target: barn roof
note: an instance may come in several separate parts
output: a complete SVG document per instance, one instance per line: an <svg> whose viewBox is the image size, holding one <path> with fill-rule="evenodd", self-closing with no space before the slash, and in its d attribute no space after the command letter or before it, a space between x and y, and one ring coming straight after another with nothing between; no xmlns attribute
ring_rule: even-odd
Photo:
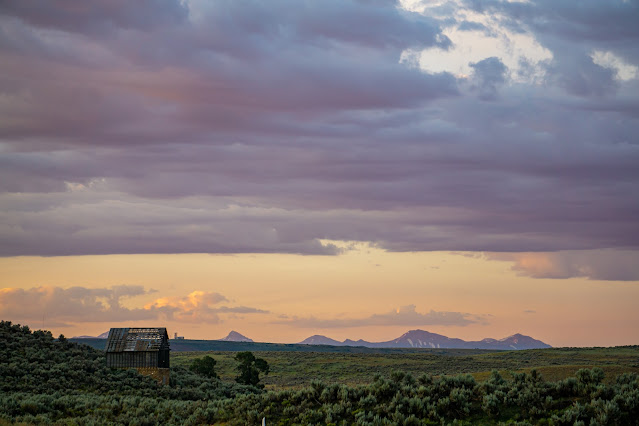
<svg viewBox="0 0 639 426"><path fill-rule="evenodd" d="M166 328L111 328L107 339L106 352L125 352L144 351L142 352L158 351L161 349L169 349L168 336Z"/></svg>

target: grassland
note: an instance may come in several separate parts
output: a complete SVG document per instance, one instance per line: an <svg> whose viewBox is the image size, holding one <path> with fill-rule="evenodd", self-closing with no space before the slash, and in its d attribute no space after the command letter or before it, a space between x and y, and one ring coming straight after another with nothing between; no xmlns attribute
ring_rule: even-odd
<svg viewBox="0 0 639 426"><path fill-rule="evenodd" d="M434 350L395 350L388 352L364 353L314 352L266 351L254 352L257 356L266 359L270 366L270 374L262 379L267 389L295 389L310 385L311 381L316 379L328 383L355 385L370 383L376 373L389 377L393 371L398 370L418 376L425 373L437 376L469 373L479 381L486 379L492 370L497 370L507 378L514 372L527 372L535 368L546 380L555 381L572 376L581 368L601 367L606 374L606 380L612 380L621 373L639 373L639 346L610 348L558 348L520 351ZM217 361L217 370L222 380L232 380L235 375L233 357L236 352L224 351L199 351L195 352L173 352L171 356L172 366L188 366L194 358L210 355Z"/></svg>
<svg viewBox="0 0 639 426"><path fill-rule="evenodd" d="M377 425L390 424L430 425L447 424L539 424L567 426L577 424L639 425L639 347L555 349L499 352L471 350L365 350L356 348L300 347L262 344L222 345L223 351L172 352L171 381L170 386L158 386L154 380L135 371L107 368L104 351L73 343L61 336L57 340L48 331L32 331L26 326L0 320L0 424L238 424L258 424L266 417L268 424L294 425L347 424ZM234 356L241 347L270 362L272 373L263 378L267 391L235 383ZM217 361L221 380L184 368L203 355L212 355ZM503 372L489 374L493 369Z"/></svg>
<svg viewBox="0 0 639 426"><path fill-rule="evenodd" d="M452 375L468 373L481 381L488 377L491 371L497 370L507 378L512 372L526 372L536 368L549 381L561 380L574 375L581 368L601 367L606 374L607 381L622 373L639 373L639 346L631 346L608 348L557 348L517 351L496 351L469 349L389 349L341 346L318 346L294 344L255 343L187 340L172 341L171 363L175 366L189 366L193 359L209 355L216 359L218 373L222 379L232 381L235 376L233 355L238 351L251 351L268 361L271 368L270 374L262 379L267 389L295 389L310 385L311 380L318 379L328 383L355 385L370 383L376 372L388 378L392 372L398 370L418 376L424 373L435 375ZM105 339L70 339L100 349L104 349Z"/></svg>

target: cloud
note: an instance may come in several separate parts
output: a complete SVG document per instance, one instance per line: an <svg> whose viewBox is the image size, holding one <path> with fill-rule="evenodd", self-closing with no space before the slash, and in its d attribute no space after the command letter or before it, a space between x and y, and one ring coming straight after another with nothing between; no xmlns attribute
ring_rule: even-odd
<svg viewBox="0 0 639 426"><path fill-rule="evenodd" d="M228 299L217 293L199 291L195 291L184 297L169 297L157 299L153 302L145 306L146 310L159 312L169 320L175 320L183 322L205 323L209 324L221 322L219 314L233 313L240 314L268 313L268 311L250 307L240 306L233 307L223 306L216 306L222 302L228 302Z"/></svg>
<svg viewBox="0 0 639 426"><path fill-rule="evenodd" d="M639 281L639 268L638 257L636 251L611 250L595 250L591 251L565 251L546 253L487 253L487 259L513 262L512 270L521 275L539 278L564 279L568 278L583 277L594 280Z"/></svg>
<svg viewBox="0 0 639 426"><path fill-rule="evenodd" d="M83 34L99 34L112 33L118 30L148 30L160 27L178 24L184 22L188 15L188 8L186 3L176 0L148 0L137 2L129 2L125 0L100 0L79 4L70 4L62 0L37 0L30 2L12 2L1 4L0 9L4 15L18 18L35 27L60 30L68 32Z"/></svg>
<svg viewBox="0 0 639 426"><path fill-rule="evenodd" d="M469 64L474 71L474 76L476 80L476 86L479 91L481 100L494 100L497 95L497 91L498 87L506 82L508 68L496 57L489 57L478 62Z"/></svg>
<svg viewBox="0 0 639 426"><path fill-rule="evenodd" d="M615 71L595 63L592 57L585 53L575 54L568 64L564 59L558 61L553 71L557 78L560 85L570 93L579 96L591 96L589 95L604 96L613 93L618 87L615 80Z"/></svg>
<svg viewBox="0 0 639 426"><path fill-rule="evenodd" d="M14 288L6 288L0 289L0 315L6 318L22 318L32 320L39 320L43 319L62 322L73 322L77 321L90 322L119 321L133 321L150 319L155 316L153 312L140 308L129 309L121 305L121 299L144 295L151 293L141 286L129 285L122 285L109 288L101 288L93 289L77 286L67 288L55 287L36 287L28 289Z"/></svg>
<svg viewBox="0 0 639 426"><path fill-rule="evenodd" d="M407 305L387 313L379 314L372 314L371 316L363 318L345 318L323 319L312 317L289 317L274 322L280 324L291 324L297 327L310 328L341 328L371 326L426 326L430 325L447 326L466 326L472 324L486 322L486 316L458 312L438 311L432 310L424 314L417 312L415 305Z"/></svg>
<svg viewBox="0 0 639 426"><path fill-rule="evenodd" d="M148 320L174 320L188 322L199 322L216 323L221 321L219 314L236 313L240 314L267 313L267 311L243 306L216 306L221 303L229 301L223 296L212 292L195 291L184 297L159 298L143 307L129 308L121 305L121 299L157 293L155 290L146 290L143 286L131 285L121 285L108 288L87 288L78 286L66 288L56 287L36 287L28 289L14 288L0 288L0 316L14 320L37 322L45 321L48 326L82 322L124 322Z"/></svg>
<svg viewBox="0 0 639 426"><path fill-rule="evenodd" d="M487 32L488 28L483 24L479 22L469 21L465 20L460 23L459 24L457 28L461 31L478 31Z"/></svg>
<svg viewBox="0 0 639 426"><path fill-rule="evenodd" d="M505 25L519 32L530 32L543 45L553 53L553 58L549 68L550 77L569 93L579 96L601 96L613 94L619 87L615 81L617 77L614 70L600 66L592 61L590 50L612 49L609 54L616 55L629 65L636 65L639 61L635 44L639 34L634 23L639 16L639 9L636 3L620 0L609 2L604 4L593 0L580 2L572 1L559 3L547 0L527 2L483 1L467 0L466 5L483 15L499 15Z"/></svg>
<svg viewBox="0 0 639 426"><path fill-rule="evenodd" d="M74 9L57 2L3 4L0 16L0 52L3 68L0 90L0 256L135 253L293 253L333 256L341 251L326 240L367 242L391 251L448 250L452 251L537 252L613 249L638 250L639 148L639 80L630 71L639 65L634 2L525 2L473 1L419 2L412 11L393 1L334 0L322 2L278 1L150 1L146 2L94 2Z"/></svg>

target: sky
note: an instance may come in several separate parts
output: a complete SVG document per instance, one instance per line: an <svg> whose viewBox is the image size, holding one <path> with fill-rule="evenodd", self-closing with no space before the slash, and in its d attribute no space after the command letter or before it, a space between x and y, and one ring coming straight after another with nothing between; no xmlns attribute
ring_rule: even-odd
<svg viewBox="0 0 639 426"><path fill-rule="evenodd" d="M216 339L235 329L256 341L297 342L313 334L384 342L416 328L470 340L524 333L555 346L605 346L639 344L639 77L639 4L636 0L528 1L486 0L214 0L99 0L89 1L33 0L0 2L0 318L69 336L100 334L111 327L164 326L188 338Z"/></svg>

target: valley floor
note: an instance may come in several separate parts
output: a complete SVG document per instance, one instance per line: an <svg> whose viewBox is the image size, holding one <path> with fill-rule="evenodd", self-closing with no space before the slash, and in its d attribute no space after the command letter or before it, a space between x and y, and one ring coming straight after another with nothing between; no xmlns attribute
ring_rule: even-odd
<svg viewBox="0 0 639 426"><path fill-rule="evenodd" d="M558 348L516 351L438 350L412 350L372 353L310 352L264 351L256 352L270 364L270 374L262 379L267 389L292 389L308 386L312 380L349 385L368 384L376 373L389 377L393 371L401 371L417 376L422 374L441 375L471 374L479 381L486 379L492 370L497 370L507 378L514 372L527 372L535 369L541 373L546 380L553 381L561 380L574 375L581 368L600 367L606 374L606 380L612 381L617 375L624 373L639 373L639 346L608 348ZM172 365L188 367L194 358L210 355L217 361L217 372L223 380L232 380L235 374L233 357L236 352L222 351L172 352ZM327 347L317 347L323 350Z"/></svg>

